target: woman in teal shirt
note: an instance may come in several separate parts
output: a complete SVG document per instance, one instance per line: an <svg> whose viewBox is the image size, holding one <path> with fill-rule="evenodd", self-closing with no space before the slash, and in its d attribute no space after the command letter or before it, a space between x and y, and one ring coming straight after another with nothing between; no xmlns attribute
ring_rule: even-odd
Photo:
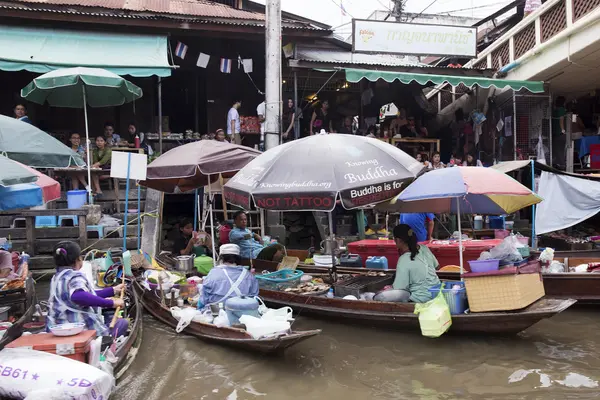
<svg viewBox="0 0 600 400"><path fill-rule="evenodd" d="M401 255L398 261L396 274L392 289L381 292L375 296L374 300L378 301L397 302L407 302L424 303L432 299L429 289L441 283L436 273L439 263L428 247L417 244L417 236L410 226L404 224L400 224L394 228L393 234L396 246Z"/></svg>

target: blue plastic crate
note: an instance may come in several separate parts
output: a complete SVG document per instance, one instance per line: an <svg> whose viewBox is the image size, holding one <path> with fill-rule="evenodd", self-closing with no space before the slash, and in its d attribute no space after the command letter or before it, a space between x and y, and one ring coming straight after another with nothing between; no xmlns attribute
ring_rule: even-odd
<svg viewBox="0 0 600 400"><path fill-rule="evenodd" d="M434 299L438 294L442 285L443 285L442 293L448 305L452 315L457 315L462 314L466 311L468 307L466 289L463 281L442 281L440 285L430 288L429 291ZM462 286L457 290L451 288L456 285Z"/></svg>
<svg viewBox="0 0 600 400"><path fill-rule="evenodd" d="M503 216L489 216L489 228L492 229L505 229L505 217Z"/></svg>
<svg viewBox="0 0 600 400"><path fill-rule="evenodd" d="M38 228L56 228L57 226L57 217L55 216L39 216L35 217L35 227Z"/></svg>

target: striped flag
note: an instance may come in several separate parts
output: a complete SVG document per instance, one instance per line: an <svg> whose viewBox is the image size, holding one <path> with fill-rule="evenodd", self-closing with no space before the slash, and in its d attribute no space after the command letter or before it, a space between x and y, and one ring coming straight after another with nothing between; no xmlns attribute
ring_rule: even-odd
<svg viewBox="0 0 600 400"><path fill-rule="evenodd" d="M186 59L185 58L188 48L189 47L181 42L178 42L175 51L175 55L178 57L182 59Z"/></svg>
<svg viewBox="0 0 600 400"><path fill-rule="evenodd" d="M230 59L221 58L220 67L220 71L223 73L231 73L232 60Z"/></svg>

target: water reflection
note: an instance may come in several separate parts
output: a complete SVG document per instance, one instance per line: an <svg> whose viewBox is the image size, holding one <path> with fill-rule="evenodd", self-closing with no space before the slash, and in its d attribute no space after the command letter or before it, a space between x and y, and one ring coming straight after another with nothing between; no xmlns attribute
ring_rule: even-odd
<svg viewBox="0 0 600 400"><path fill-rule="evenodd" d="M427 339L412 333L383 331L359 326L348 326L300 317L295 328L304 329L319 327L325 332L320 336L302 343L280 356L267 357L241 352L180 335L149 317L145 317L142 348L134 364L120 383L115 398L152 400L159 399L279 399L283 400L332 398L337 399L373 398L378 399L523 399L556 398L584 399L597 397L600 362L598 355L600 319L592 309L574 309L537 325L517 337L497 338L447 336L439 339Z"/></svg>

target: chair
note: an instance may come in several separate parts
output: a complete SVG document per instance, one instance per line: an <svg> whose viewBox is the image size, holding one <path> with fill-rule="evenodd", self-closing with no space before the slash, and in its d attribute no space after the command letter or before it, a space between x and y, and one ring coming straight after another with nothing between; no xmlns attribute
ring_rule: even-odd
<svg viewBox="0 0 600 400"><path fill-rule="evenodd" d="M11 228L26 228L26 219L24 218L18 217L14 219L12 223Z"/></svg>
<svg viewBox="0 0 600 400"><path fill-rule="evenodd" d="M56 228L57 226L57 217L55 216L36 216L35 219L35 228Z"/></svg>
<svg viewBox="0 0 600 400"><path fill-rule="evenodd" d="M78 217L73 215L65 215L61 216L58 216L58 226L61 227L73 227L78 226Z"/></svg>
<svg viewBox="0 0 600 400"><path fill-rule="evenodd" d="M90 238L96 238L100 239L104 238L104 226L100 225L88 225L87 228L87 237ZM95 235L92 234L96 233L95 234Z"/></svg>

